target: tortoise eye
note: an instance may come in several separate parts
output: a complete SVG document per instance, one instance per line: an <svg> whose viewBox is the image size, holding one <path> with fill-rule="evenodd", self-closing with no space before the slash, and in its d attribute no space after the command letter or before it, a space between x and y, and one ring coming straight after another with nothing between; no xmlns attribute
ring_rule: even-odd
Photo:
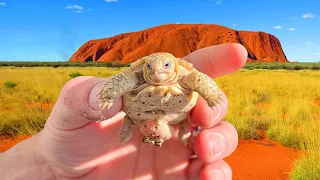
<svg viewBox="0 0 320 180"><path fill-rule="evenodd" d="M168 66L170 65L168 61L164 66L166 67L170 67Z"/></svg>
<svg viewBox="0 0 320 180"><path fill-rule="evenodd" d="M150 64L147 64L147 67L150 68L151 68Z"/></svg>

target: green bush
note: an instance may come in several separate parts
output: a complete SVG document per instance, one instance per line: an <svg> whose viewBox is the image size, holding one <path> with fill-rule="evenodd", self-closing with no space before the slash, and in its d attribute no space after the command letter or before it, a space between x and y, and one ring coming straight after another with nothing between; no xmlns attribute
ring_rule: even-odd
<svg viewBox="0 0 320 180"><path fill-rule="evenodd" d="M295 69L291 66L289 66L285 69L288 70L292 70Z"/></svg>
<svg viewBox="0 0 320 180"><path fill-rule="evenodd" d="M270 65L268 69L272 70L277 69L279 69L279 67L275 65L271 65L271 67Z"/></svg>
<svg viewBox="0 0 320 180"><path fill-rule="evenodd" d="M17 86L17 84L11 81L7 81L4 83L4 87L7 88L13 88Z"/></svg>
<svg viewBox="0 0 320 180"><path fill-rule="evenodd" d="M79 76L83 76L84 75L78 72L72 72L68 75L72 78L74 78Z"/></svg>
<svg viewBox="0 0 320 180"><path fill-rule="evenodd" d="M314 70L319 70L320 68L320 66L313 65L312 67L311 65L311 69Z"/></svg>
<svg viewBox="0 0 320 180"><path fill-rule="evenodd" d="M295 70L300 70L304 68L298 65L296 65L292 68Z"/></svg>
<svg viewBox="0 0 320 180"><path fill-rule="evenodd" d="M287 66L284 64L280 64L279 67L279 69L287 69Z"/></svg>

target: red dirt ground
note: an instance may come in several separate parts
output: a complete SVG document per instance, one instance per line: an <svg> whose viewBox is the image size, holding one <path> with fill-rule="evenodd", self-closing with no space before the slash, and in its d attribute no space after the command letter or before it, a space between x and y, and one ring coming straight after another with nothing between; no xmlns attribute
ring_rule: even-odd
<svg viewBox="0 0 320 180"><path fill-rule="evenodd" d="M300 152L294 149L282 146L280 143L264 138L260 140L246 140L240 139L238 146L235 152L224 160L232 167L233 173L233 179L236 180L252 180L250 179L259 180L285 180L289 179L289 173L292 167L294 161L300 157Z"/></svg>
<svg viewBox="0 0 320 180"><path fill-rule="evenodd" d="M233 180L252 180L250 179L259 180L284 180L288 179L288 174L292 167L293 161L299 158L300 153L296 150L289 148L283 146L276 142L264 138L260 140L246 140L240 139L238 147L234 153L230 156L225 159L229 164L233 171ZM10 139L2 137L0 137L0 152L4 152L12 146L28 137L22 136L14 139Z"/></svg>
<svg viewBox="0 0 320 180"><path fill-rule="evenodd" d="M21 141L22 141L26 139L30 137L26 136L19 136L13 139L13 138L6 137L0 136L0 153L5 151L14 145L20 142Z"/></svg>

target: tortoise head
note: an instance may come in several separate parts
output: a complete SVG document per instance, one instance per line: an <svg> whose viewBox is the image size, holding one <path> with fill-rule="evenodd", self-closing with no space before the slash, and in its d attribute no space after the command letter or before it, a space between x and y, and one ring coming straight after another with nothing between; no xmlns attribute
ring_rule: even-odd
<svg viewBox="0 0 320 180"><path fill-rule="evenodd" d="M148 83L156 85L166 85L170 84L175 83L178 77L178 75L179 65L177 59L172 55L173 54L160 52L161 53L155 53L148 56L144 57L145 61L143 69L144 77L144 78Z"/></svg>

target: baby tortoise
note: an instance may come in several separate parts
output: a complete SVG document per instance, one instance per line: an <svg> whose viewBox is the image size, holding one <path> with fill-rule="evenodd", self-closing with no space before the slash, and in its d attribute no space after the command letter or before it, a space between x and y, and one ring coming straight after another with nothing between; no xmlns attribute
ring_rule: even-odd
<svg viewBox="0 0 320 180"><path fill-rule="evenodd" d="M179 126L178 138L186 145L187 145L191 136L190 128L187 119L192 109L195 105L197 101L198 95L201 95L206 101L210 107L217 105L221 99L216 83L211 78L195 69L192 64L173 56L171 53L159 52L144 57L132 63L130 67L123 72L112 76L106 83L98 95L101 101L100 108L110 108L118 97L122 97L123 104L122 109L126 114L125 118L122 125L120 142L123 143L129 140L132 136L132 127L139 127L141 132L144 136L142 141L157 146L161 146L164 141L169 139L173 136L174 130L174 126Z"/></svg>

